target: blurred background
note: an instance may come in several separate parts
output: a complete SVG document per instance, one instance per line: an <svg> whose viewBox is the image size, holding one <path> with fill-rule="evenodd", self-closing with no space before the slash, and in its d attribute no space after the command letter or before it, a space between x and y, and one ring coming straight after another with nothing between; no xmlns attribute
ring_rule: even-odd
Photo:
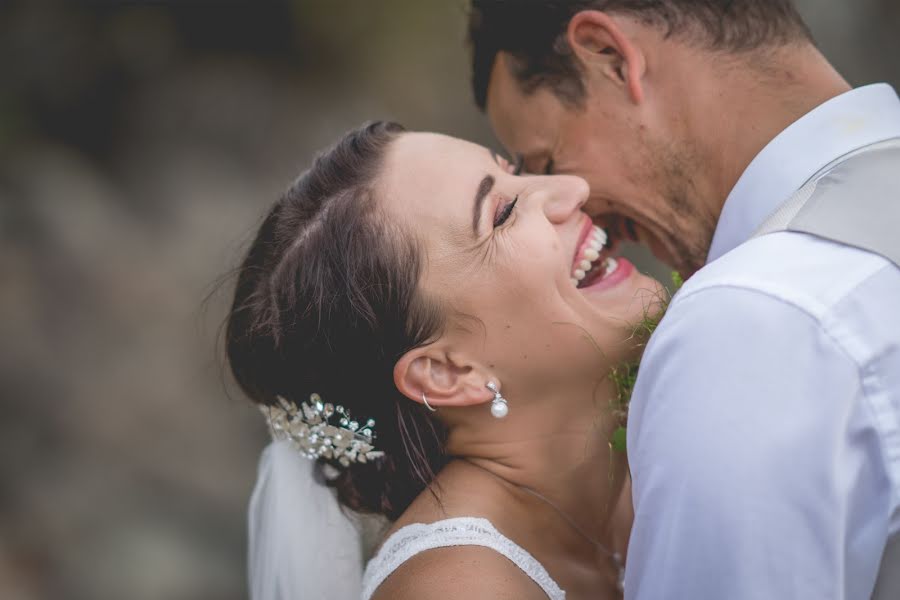
<svg viewBox="0 0 900 600"><path fill-rule="evenodd" d="M229 384L216 343L230 288L215 286L235 265L268 206L321 147L368 118L395 118L411 128L445 132L496 147L486 121L471 103L464 36L465 0L122 1L0 0L0 599L13 600L39 598L228 599L245 597L245 507L254 481L256 460L267 439L261 418ZM900 4L895 0L802 0L799 4L824 51L855 86L883 80L900 85ZM638 255L641 267L666 272Z"/></svg>

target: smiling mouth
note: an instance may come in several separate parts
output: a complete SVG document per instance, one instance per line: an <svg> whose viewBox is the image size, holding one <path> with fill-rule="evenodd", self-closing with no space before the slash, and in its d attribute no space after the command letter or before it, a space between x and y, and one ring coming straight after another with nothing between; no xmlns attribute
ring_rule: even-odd
<svg viewBox="0 0 900 600"><path fill-rule="evenodd" d="M571 282L579 289L586 287L613 274L618 268L618 261L611 256L611 250L608 246L609 237L603 229L595 225L591 224L589 229L579 245L574 259L571 274Z"/></svg>

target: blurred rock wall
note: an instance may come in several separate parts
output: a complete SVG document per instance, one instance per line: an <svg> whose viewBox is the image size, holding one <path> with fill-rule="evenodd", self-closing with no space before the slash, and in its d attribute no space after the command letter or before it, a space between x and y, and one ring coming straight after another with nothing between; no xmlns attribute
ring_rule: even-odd
<svg viewBox="0 0 900 600"><path fill-rule="evenodd" d="M465 0L358 0L107 2L29 1L0 3L0 492L0 597L10 600L43 598L222 599L245 597L244 514L259 451L267 439L261 421L225 378L216 344L230 289L216 285L236 264L266 208L320 147L367 118L396 118L412 128L438 130L491 145L487 123L471 104L463 39ZM897 0L805 0L800 3L825 51L855 84L884 80L900 83Z"/></svg>

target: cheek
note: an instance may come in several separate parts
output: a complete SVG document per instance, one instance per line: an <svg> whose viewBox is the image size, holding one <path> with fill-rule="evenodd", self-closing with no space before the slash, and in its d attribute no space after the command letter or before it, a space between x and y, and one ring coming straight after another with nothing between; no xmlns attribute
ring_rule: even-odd
<svg viewBox="0 0 900 600"><path fill-rule="evenodd" d="M546 370L548 365L557 364L561 355L571 349L578 330L566 324L575 323L577 318L560 296L557 281L536 267L519 274L519 278L496 282L497 302L481 304L480 317L484 325L482 344L489 361L520 373L531 370Z"/></svg>
<svg viewBox="0 0 900 600"><path fill-rule="evenodd" d="M621 146L603 144L591 147L590 152L573 158L570 167L566 167L566 171L586 178L590 188L590 197L584 209L589 213L602 213L616 208L612 203L617 203L627 199L630 204L643 195L635 192L648 184L648 174L653 167L636 158L631 150L626 149L627 145Z"/></svg>
<svg viewBox="0 0 900 600"><path fill-rule="evenodd" d="M495 263L487 269L493 273L493 277L499 293L504 294L511 302L521 302L524 296L537 298L556 293L560 280L566 273L566 266L572 259L566 258L559 236L549 223L543 222L535 223L534 215L529 215L528 219L529 223L512 224L520 230L508 232L510 237L499 246Z"/></svg>
<svg viewBox="0 0 900 600"><path fill-rule="evenodd" d="M511 314L497 327L489 329L484 347L486 356L491 367L498 367L519 380L548 380L581 370L580 365L585 362L598 363L600 355L593 351L593 346L585 341L585 328L574 324L571 319L553 320L549 314L549 310L542 310L536 303L531 310ZM597 355L591 360L591 354Z"/></svg>

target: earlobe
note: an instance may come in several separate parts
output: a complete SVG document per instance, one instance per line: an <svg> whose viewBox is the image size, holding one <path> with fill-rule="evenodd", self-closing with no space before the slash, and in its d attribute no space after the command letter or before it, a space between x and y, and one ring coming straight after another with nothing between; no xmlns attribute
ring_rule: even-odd
<svg viewBox="0 0 900 600"><path fill-rule="evenodd" d="M567 39L572 50L588 71L599 73L627 92L629 99L636 104L640 104L644 101L643 79L646 67L645 57L640 49L621 27L616 19L604 12L587 10L578 13L570 20L567 31Z"/></svg>

